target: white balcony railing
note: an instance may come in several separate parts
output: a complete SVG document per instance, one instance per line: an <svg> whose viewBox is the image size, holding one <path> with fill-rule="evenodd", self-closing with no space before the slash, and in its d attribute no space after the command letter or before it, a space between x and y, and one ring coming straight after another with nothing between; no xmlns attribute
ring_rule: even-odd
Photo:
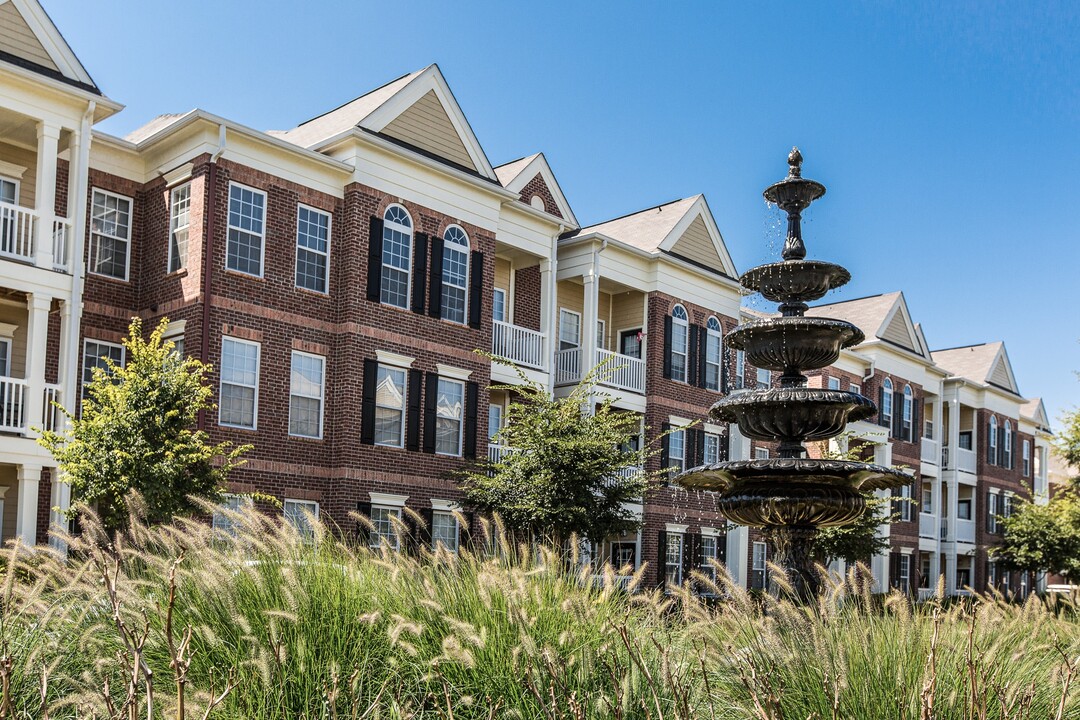
<svg viewBox="0 0 1080 720"><path fill-rule="evenodd" d="M938 465L940 456L939 443L935 440L923 437L921 440L921 460L926 463Z"/></svg>
<svg viewBox="0 0 1080 720"><path fill-rule="evenodd" d="M569 384L578 382L581 378L581 348L572 348L558 351L555 356L555 362L556 366L555 379L556 384Z"/></svg>
<svg viewBox="0 0 1080 720"><path fill-rule="evenodd" d="M53 222L52 242L53 244L53 270L66 272L69 268L68 261L69 247L71 236L71 225L70 221L64 218L55 218Z"/></svg>
<svg viewBox="0 0 1080 720"><path fill-rule="evenodd" d="M0 432L25 432L26 426L26 408L25 399L27 384L26 380L8 377L0 377Z"/></svg>
<svg viewBox="0 0 1080 720"><path fill-rule="evenodd" d="M958 470L975 474L977 470L976 456L974 451L961 448L954 448L946 447L942 449L942 462L944 469L951 470Z"/></svg>
<svg viewBox="0 0 1080 720"><path fill-rule="evenodd" d="M489 443L488 448L488 460L493 463L497 463L516 449L504 445Z"/></svg>
<svg viewBox="0 0 1080 720"><path fill-rule="evenodd" d="M642 394L645 392L645 364L642 360L610 351L597 349L595 363L606 362L598 380L598 384ZM576 383L582 378L581 348L572 348L556 352L556 384L561 385Z"/></svg>
<svg viewBox="0 0 1080 720"><path fill-rule="evenodd" d="M55 384L46 384L44 392L42 417L43 419L43 429L47 431L56 431L62 429L63 425L63 413L54 403L60 404L62 402L60 386Z"/></svg>
<svg viewBox="0 0 1080 720"><path fill-rule="evenodd" d="M920 537L935 538L935 530L937 526L937 519L935 515L928 513L920 512L919 517L919 527Z"/></svg>
<svg viewBox="0 0 1080 720"><path fill-rule="evenodd" d="M536 369L544 370L546 364L544 360L544 335L537 331L500 321L493 321L492 350L493 354L507 358L520 365Z"/></svg>
<svg viewBox="0 0 1080 720"><path fill-rule="evenodd" d="M0 202L0 256L30 262L34 261L34 240L37 221L37 215L34 210L5 202Z"/></svg>
<svg viewBox="0 0 1080 720"><path fill-rule="evenodd" d="M975 543L975 522L972 520L965 520L961 519L956 521L956 540L960 542Z"/></svg>

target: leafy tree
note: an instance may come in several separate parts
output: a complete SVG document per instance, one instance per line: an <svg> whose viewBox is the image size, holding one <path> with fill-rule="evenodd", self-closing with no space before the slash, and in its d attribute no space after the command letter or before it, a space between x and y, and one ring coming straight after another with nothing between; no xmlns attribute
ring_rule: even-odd
<svg viewBox="0 0 1080 720"><path fill-rule="evenodd" d="M496 386L492 389L513 391L519 398L510 404L505 425L497 435L497 441L512 449L496 462L482 462L456 474L469 503L481 510L499 514L509 530L522 537L543 537L562 542L574 535L595 540L636 530L640 522L623 504L639 501L650 482L661 473L619 473L643 465L655 450L628 450L631 438L639 433L639 416L612 408L612 399L595 390L600 373L610 372L603 363L588 373L567 397L553 398L543 386L533 382L516 366L522 385ZM494 361L514 366L504 359L493 357ZM599 400L594 412L587 410Z"/></svg>
<svg viewBox="0 0 1080 720"><path fill-rule="evenodd" d="M123 368L108 361L108 368L95 368L80 414L61 407L68 419L68 429L62 434L51 431L43 432L38 442L51 451L71 488L73 501L94 505L107 529L114 531L126 525L128 514L125 498L132 489L143 497L147 521L159 522L196 509L189 496L218 499L228 473L243 461L239 458L250 446L232 447L231 443L209 444L206 432L195 428L198 412L215 408L211 401L212 389L203 382L210 366L175 353L174 343L162 340L168 321L163 319L147 340L143 338L141 320L133 317L125 343L127 363Z"/></svg>

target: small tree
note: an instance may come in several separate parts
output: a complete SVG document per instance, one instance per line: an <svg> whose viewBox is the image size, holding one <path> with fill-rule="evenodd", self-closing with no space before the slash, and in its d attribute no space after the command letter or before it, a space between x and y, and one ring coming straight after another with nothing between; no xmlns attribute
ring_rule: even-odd
<svg viewBox="0 0 1080 720"><path fill-rule="evenodd" d="M561 543L574 535L595 540L636 530L639 520L624 504L639 501L656 473L620 471L642 467L655 450L628 450L631 438L639 433L639 416L612 408L612 398L596 393L597 375L607 371L603 363L588 373L567 397L552 398L547 390L515 367L522 385L496 386L491 389L513 391L519 398L509 406L506 426L497 434L497 440L511 449L496 462L483 462L456 474L469 503L481 510L499 514L509 530L524 537L545 537ZM498 362L514 366L501 358L491 358Z"/></svg>
<svg viewBox="0 0 1080 720"><path fill-rule="evenodd" d="M63 435L52 431L43 432L39 440L55 457L66 481L72 486L72 501L95 505L105 527L112 532L126 524L128 514L125 498L133 489L144 498L147 521L159 522L196 509L189 496L218 499L228 473L242 462L239 458L250 446L232 447L231 443L209 444L206 432L195 428L198 412L215 408L211 401L212 389L203 382L210 366L175 353L174 343L162 340L168 321L163 319L147 340L143 338L141 320L133 317L125 343L127 363L123 368L109 361L106 368L95 368L80 413L61 407L70 425Z"/></svg>

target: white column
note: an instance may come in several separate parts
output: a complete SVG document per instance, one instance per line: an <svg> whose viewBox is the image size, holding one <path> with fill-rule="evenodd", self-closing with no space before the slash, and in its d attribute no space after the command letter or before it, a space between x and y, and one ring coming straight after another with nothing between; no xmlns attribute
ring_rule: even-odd
<svg viewBox="0 0 1080 720"><path fill-rule="evenodd" d="M554 387L552 359L555 345L553 332L556 326L554 303L556 292L556 274L553 270L555 265L551 259L546 259L539 262L540 272L540 329L544 339L543 357L545 358L545 367L548 371L548 387Z"/></svg>
<svg viewBox="0 0 1080 720"><path fill-rule="evenodd" d="M70 525L65 513L71 505L70 485L59 478L59 468L52 468L51 472L50 515L50 528L66 531ZM62 553L67 553L67 544L51 536L49 540L50 546Z"/></svg>
<svg viewBox="0 0 1080 720"><path fill-rule="evenodd" d="M35 263L41 268L52 269L52 236L55 213L58 144L60 127L42 122L37 126L37 152L36 207L38 218L37 232L35 239Z"/></svg>
<svg viewBox="0 0 1080 720"><path fill-rule="evenodd" d="M583 375L596 364L599 287L599 280L595 267L583 277L584 287L584 295L581 346L581 370Z"/></svg>
<svg viewBox="0 0 1080 720"><path fill-rule="evenodd" d="M52 298L38 294L28 296L28 317L25 374L28 383L25 400L27 424L28 428L40 428L43 423L43 411L45 384L45 366L48 329L48 316ZM29 434L34 436L38 434L30 430Z"/></svg>
<svg viewBox="0 0 1080 720"><path fill-rule="evenodd" d="M37 523L38 495L42 466L24 465L18 466L18 488L16 534L27 547L34 547L37 543Z"/></svg>

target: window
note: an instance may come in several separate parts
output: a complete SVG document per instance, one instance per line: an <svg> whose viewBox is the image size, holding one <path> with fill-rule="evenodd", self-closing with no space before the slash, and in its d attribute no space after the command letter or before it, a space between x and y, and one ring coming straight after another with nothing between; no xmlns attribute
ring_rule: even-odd
<svg viewBox="0 0 1080 720"><path fill-rule="evenodd" d="M892 425L893 401L893 385L890 378L885 378L882 388L882 393L880 413L880 424L889 427Z"/></svg>
<svg viewBox="0 0 1080 720"><path fill-rule="evenodd" d="M566 350L580 347L580 343L581 317L579 313L570 310L560 309L559 336L559 350Z"/></svg>
<svg viewBox="0 0 1080 720"><path fill-rule="evenodd" d="M706 332L705 375L705 387L710 390L720 390L722 346L722 326L716 317L710 317L707 322Z"/></svg>
<svg viewBox="0 0 1080 720"><path fill-rule="evenodd" d="M767 389L771 387L771 371L757 367L756 372L756 385L757 389Z"/></svg>
<svg viewBox="0 0 1080 720"><path fill-rule="evenodd" d="M11 377L11 350L12 340L8 338L2 338L0 341L0 377Z"/></svg>
<svg viewBox="0 0 1080 720"><path fill-rule="evenodd" d="M909 441L913 439L913 392L910 385L905 385L904 392L902 413L902 439Z"/></svg>
<svg viewBox="0 0 1080 720"><path fill-rule="evenodd" d="M741 350L736 350L736 363L734 389L743 389L745 386L745 351Z"/></svg>
<svg viewBox="0 0 1080 720"><path fill-rule="evenodd" d="M972 502L971 498L958 498L957 505L957 515L958 519L967 520L972 520Z"/></svg>
<svg viewBox="0 0 1080 720"><path fill-rule="evenodd" d="M299 205L297 223L296 274L295 281L296 287L323 293L327 293L327 283L330 229L331 218L329 214L303 205Z"/></svg>
<svg viewBox="0 0 1080 720"><path fill-rule="evenodd" d="M436 452L440 454L457 456L461 455L462 435L462 425L464 398L464 382L439 377L438 382L438 394L436 408Z"/></svg>
<svg viewBox="0 0 1080 720"><path fill-rule="evenodd" d="M770 452L768 448L760 447L756 447L754 451L755 453L755 459L769 459L770 455Z"/></svg>
<svg viewBox="0 0 1080 720"><path fill-rule="evenodd" d="M401 511L400 507L372 506L370 517L373 529L369 537L369 548L374 549L386 549L395 550L399 549L400 544L395 521L400 522L401 518Z"/></svg>
<svg viewBox="0 0 1080 720"><path fill-rule="evenodd" d="M411 218L403 207L396 205L390 205L384 215L382 252L381 303L405 309L409 308L409 300L411 273L412 225Z"/></svg>
<svg viewBox="0 0 1080 720"><path fill-rule="evenodd" d="M319 517L319 504L314 501L291 499L284 499L283 504L283 513L286 520L301 536L309 539L314 536L313 522Z"/></svg>
<svg viewBox="0 0 1080 720"><path fill-rule="evenodd" d="M829 376L828 379L828 390L834 390L839 391L841 388L841 382L840 378Z"/></svg>
<svg viewBox="0 0 1080 720"><path fill-rule="evenodd" d="M991 416L989 425L988 450L988 454L987 461L991 464L997 464L998 456L997 436L998 424L996 416Z"/></svg>
<svg viewBox="0 0 1080 720"><path fill-rule="evenodd" d="M256 428L260 347L258 343L227 337L222 337L221 376L219 411L219 424L224 425L252 429Z"/></svg>
<svg viewBox="0 0 1080 720"><path fill-rule="evenodd" d="M187 267L188 239L188 233L190 222L191 188L189 183L173 188L170 194L170 235L168 265L167 271L171 273Z"/></svg>
<svg viewBox="0 0 1080 720"><path fill-rule="evenodd" d="M716 577L716 569L711 561L717 560L718 556L718 537L714 535L707 535L703 534L701 537L701 547L700 570L703 575L714 581Z"/></svg>
<svg viewBox="0 0 1080 720"><path fill-rule="evenodd" d="M703 461L705 465L711 465L719 461L720 449L720 435L706 432L704 436Z"/></svg>
<svg viewBox="0 0 1080 720"><path fill-rule="evenodd" d="M597 349L602 350L606 350L606 322L603 320L597 320L597 335L596 337Z"/></svg>
<svg viewBox="0 0 1080 720"><path fill-rule="evenodd" d="M933 501L932 486L924 483L922 487L921 496L921 505L920 509L922 513L929 514L933 514Z"/></svg>
<svg viewBox="0 0 1080 720"><path fill-rule="evenodd" d="M959 436L959 445L960 449L971 450L973 449L973 444L972 431L968 430L966 431L960 431Z"/></svg>
<svg viewBox="0 0 1080 720"><path fill-rule="evenodd" d="M432 542L432 550L437 549L440 544L453 553L458 551L458 519L449 511L433 511L431 532Z"/></svg>
<svg viewBox="0 0 1080 720"><path fill-rule="evenodd" d="M900 488L899 515L901 521L911 521L913 515L912 510L913 504L912 500L913 492L913 485L906 485Z"/></svg>
<svg viewBox="0 0 1080 720"><path fill-rule="evenodd" d="M1013 465L1012 451L1013 439L1012 425L1010 420L1006 420L1004 426L1004 434L1003 461L1002 465L1007 468L1012 469Z"/></svg>
<svg viewBox="0 0 1080 720"><path fill-rule="evenodd" d="M404 433L404 414L406 395L406 370L380 364L378 370L376 392L376 414L374 444L395 447L403 447Z"/></svg>
<svg viewBox="0 0 1080 720"><path fill-rule="evenodd" d="M1022 453L1022 473L1024 477L1030 477L1031 464L1030 441L1026 439L1023 440L1021 445Z"/></svg>
<svg viewBox="0 0 1080 720"><path fill-rule="evenodd" d="M178 328L167 332L169 333L163 336L163 343L173 343L173 353L182 360L185 356L185 337L183 329Z"/></svg>
<svg viewBox="0 0 1080 720"><path fill-rule="evenodd" d="M906 554L900 554L898 558L899 563L897 575L898 579L898 589L906 593L910 587L911 573L911 556Z"/></svg>
<svg viewBox="0 0 1080 720"><path fill-rule="evenodd" d="M995 588L998 584L1000 575L998 562L990 561L987 567L988 572L987 583L988 588Z"/></svg>
<svg viewBox="0 0 1080 720"><path fill-rule="evenodd" d="M641 360L642 342L643 336L640 327L634 329L621 331L619 335L619 352L623 355Z"/></svg>
<svg viewBox="0 0 1080 720"><path fill-rule="evenodd" d="M671 365L671 379L686 383L688 367L687 359L688 353L688 317L684 308L680 305L676 305L672 311Z"/></svg>
<svg viewBox="0 0 1080 720"><path fill-rule="evenodd" d="M956 587L960 589L970 588L971 584L971 572L970 567L957 567L956 574Z"/></svg>
<svg viewBox="0 0 1080 720"><path fill-rule="evenodd" d="M263 192L231 182L229 201L227 259L227 269L259 277L262 277L264 243L266 196Z"/></svg>
<svg viewBox="0 0 1080 720"><path fill-rule="evenodd" d="M290 435L317 438L322 438L325 358L318 356L293 350L291 360L290 405L289 428Z"/></svg>
<svg viewBox="0 0 1080 720"><path fill-rule="evenodd" d="M114 365L123 367L125 360L125 349L122 345L94 340L85 340L84 345L82 382L82 397L86 398L88 385L93 381L94 368L108 369L108 360Z"/></svg>
<svg viewBox="0 0 1080 720"><path fill-rule="evenodd" d="M752 553L752 569L750 581L750 585L751 589L760 590L766 589L767 583L767 545L763 542L754 542Z"/></svg>
<svg viewBox="0 0 1080 720"><path fill-rule="evenodd" d="M16 241L16 210L4 208L0 212L0 248L6 252L11 252ZM19 200L19 181L11 178L0 177L0 202L10 205L17 205Z"/></svg>
<svg viewBox="0 0 1080 720"><path fill-rule="evenodd" d="M860 384L850 383L848 388L849 392L857 394L861 393L861 389Z"/></svg>
<svg viewBox="0 0 1080 720"><path fill-rule="evenodd" d="M467 308L469 261L469 240L464 230L454 224L446 229L444 235L442 279L441 318L464 325L468 316Z"/></svg>
<svg viewBox="0 0 1080 720"><path fill-rule="evenodd" d="M19 181L5 177L0 177L0 202L6 203L12 205L17 205L19 198Z"/></svg>
<svg viewBox="0 0 1080 720"><path fill-rule="evenodd" d="M669 458L668 467L675 469L676 472L680 472L685 469L685 430L680 429L672 432L668 435L668 451Z"/></svg>
<svg viewBox="0 0 1080 720"><path fill-rule="evenodd" d="M126 281L128 277L128 270L130 251L132 199L101 190L94 189L92 199L91 222L91 241L89 267L91 273Z"/></svg>
<svg viewBox="0 0 1080 720"><path fill-rule="evenodd" d="M674 588L680 586L682 582L683 534L670 532L667 535L667 543L665 557L665 583L668 588Z"/></svg>
<svg viewBox="0 0 1080 720"><path fill-rule="evenodd" d="M226 494L222 496L223 501L220 506L220 510L215 511L212 516L212 529L216 532L220 532L233 537L236 533L235 520L227 513L240 513L251 507L253 503L250 497L231 494Z"/></svg>
<svg viewBox="0 0 1080 720"><path fill-rule="evenodd" d="M492 306L493 316L493 320L499 322L507 322L506 291L500 288L494 288L493 293L493 302Z"/></svg>
<svg viewBox="0 0 1080 720"><path fill-rule="evenodd" d="M933 440L934 436L934 428L933 421L927 418L924 422L924 438Z"/></svg>
<svg viewBox="0 0 1080 720"><path fill-rule="evenodd" d="M496 434L502 429L503 410L503 406L498 404L489 404L488 427L489 443L495 443Z"/></svg>

